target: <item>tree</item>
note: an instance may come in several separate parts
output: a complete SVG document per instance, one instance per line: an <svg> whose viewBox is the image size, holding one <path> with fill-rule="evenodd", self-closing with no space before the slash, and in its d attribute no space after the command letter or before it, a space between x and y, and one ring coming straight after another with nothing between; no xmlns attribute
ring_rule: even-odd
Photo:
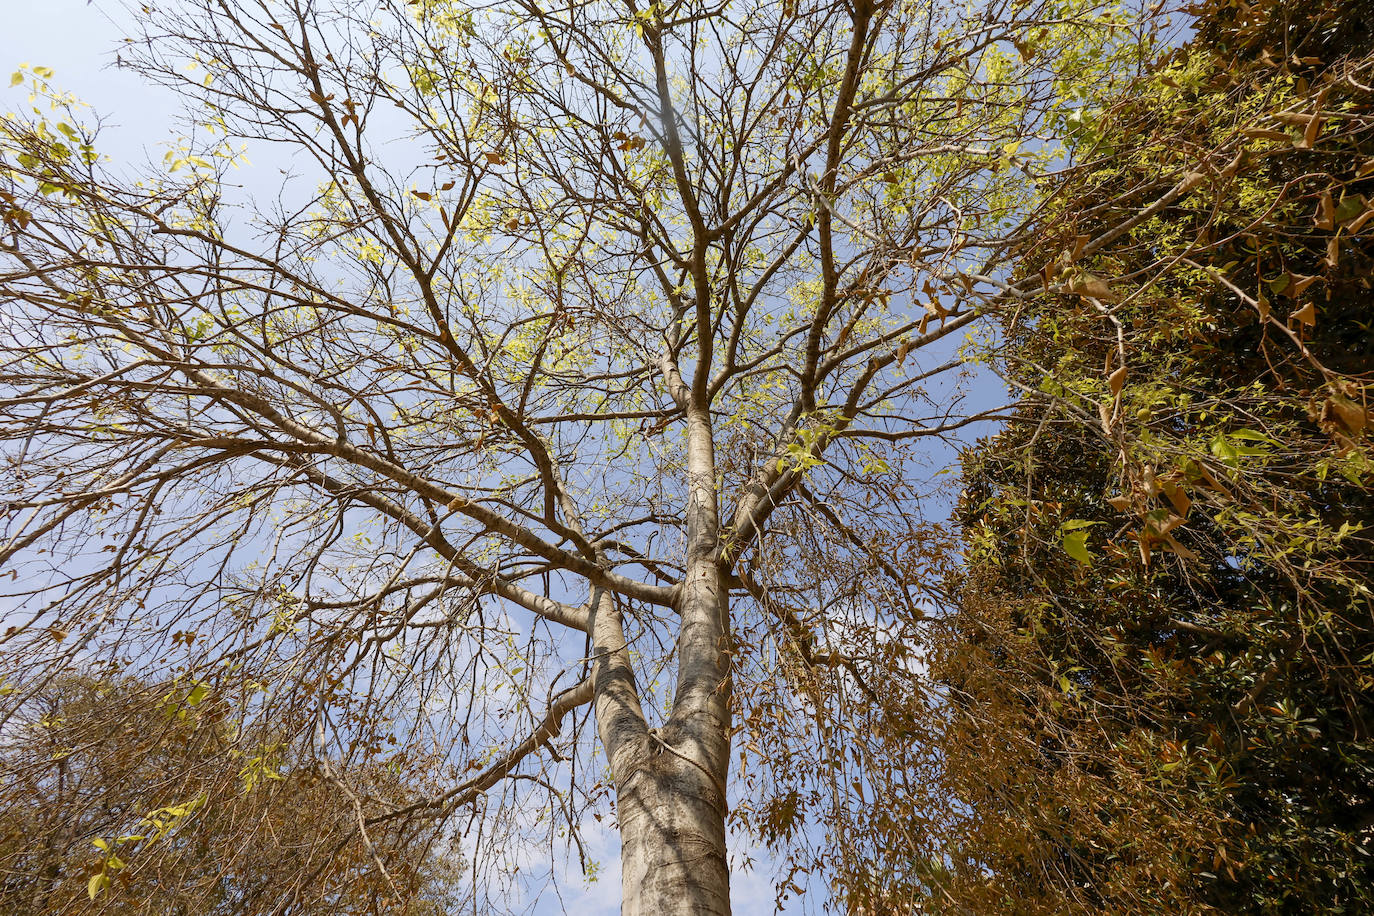
<svg viewBox="0 0 1374 916"><path fill-rule="evenodd" d="M442 748L449 786L409 805L350 789L368 827L423 814L451 823L463 812L477 861L508 851L521 810L555 839L613 792L627 914L729 911L726 821L732 743L760 794L737 807L739 821L785 846L806 820L836 829L863 799L869 744L848 740L856 715L913 673L894 643L919 624L928 538L920 526L918 446L997 412L965 409L952 382L970 353L955 344L1002 292L1006 244L1052 182L1059 133L1086 87L1127 71L1154 38L1122 9L1064 2L994 3L959 9L919 2L700 4L501 3L477 9L438 0L352 4L197 1L145 15L122 60L188 100L186 137L160 165L125 179L101 159L97 133L39 68L18 75L49 108L6 118L0 140L5 341L0 368L11 479L3 558L16 582L4 645L13 710L70 666L95 667L104 679L151 662L219 689L253 669L269 685L254 710L300 752L354 764ZM230 181L245 138L303 175L270 206L252 201ZM591 704L600 756L564 718Z"/></svg>
<svg viewBox="0 0 1374 916"><path fill-rule="evenodd" d="M454 863L429 851L435 837L433 824L392 822L361 836L354 807L330 783L339 773L337 766L302 766L287 746L244 723L242 698L213 693L203 684L143 684L130 677L103 683L75 676L55 681L12 720L0 747L0 905L13 916L77 912L89 901L94 912L161 914L263 914L283 912L369 914L398 910L402 901L416 914L439 914L456 902ZM391 771L349 772L349 782L402 803L421 794ZM385 872L373 866L384 857Z"/></svg>
<svg viewBox="0 0 1374 916"><path fill-rule="evenodd" d="M1211 3L1200 5L1195 37L1161 59L1135 90L1084 123L1078 149L1082 169L1022 253L1023 289L1038 288L1009 319L1005 372L1023 396L1012 425L968 454L962 509L970 559L932 669L947 684L946 782L964 814L928 884L930 912L1358 913L1374 905L1371 709L1371 542L1370 382L1374 369L1369 330L1374 100L1365 79L1374 57L1368 10L1359 4Z"/></svg>

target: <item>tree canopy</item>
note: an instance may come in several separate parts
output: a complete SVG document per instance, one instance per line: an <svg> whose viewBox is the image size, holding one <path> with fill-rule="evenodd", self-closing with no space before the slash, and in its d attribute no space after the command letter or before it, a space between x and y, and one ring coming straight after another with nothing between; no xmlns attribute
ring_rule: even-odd
<svg viewBox="0 0 1374 916"><path fill-rule="evenodd" d="M50 683L28 707L35 713L12 720L0 748L6 802L0 822L0 908L14 916L73 912L92 899L98 912L154 914L269 914L291 900L291 913L372 914L384 910L379 902L402 895L412 901L410 912L431 916L452 911L463 902L458 878L462 862L442 845L431 853L436 836L433 822L388 822L362 835L351 799L337 790L338 765L300 761L288 743L243 728L234 715L235 699L198 684L145 684L128 677L97 681L70 675ZM397 804L415 799L422 788L410 775L377 766L347 773L349 784Z"/></svg>

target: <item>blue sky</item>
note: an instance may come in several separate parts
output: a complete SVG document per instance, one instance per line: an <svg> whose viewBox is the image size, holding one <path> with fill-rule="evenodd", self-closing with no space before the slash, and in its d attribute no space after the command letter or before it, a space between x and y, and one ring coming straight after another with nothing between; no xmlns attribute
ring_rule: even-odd
<svg viewBox="0 0 1374 916"><path fill-rule="evenodd" d="M0 30L0 64L6 76L21 64L51 67L55 72L55 83L70 91L108 119L106 140L111 154L117 158L140 157L142 150L157 151L156 143L171 137L171 118L176 106L171 96L146 85L131 74L117 70L112 64L121 35L117 26L100 5L82 0L0 0L5 28ZM7 111L23 101L18 89L3 100Z"/></svg>

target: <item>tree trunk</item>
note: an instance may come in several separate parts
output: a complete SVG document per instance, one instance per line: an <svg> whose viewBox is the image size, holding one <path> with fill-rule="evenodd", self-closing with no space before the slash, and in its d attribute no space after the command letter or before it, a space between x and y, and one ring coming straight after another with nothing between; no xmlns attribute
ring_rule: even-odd
<svg viewBox="0 0 1374 916"><path fill-rule="evenodd" d="M678 673L671 713L662 730L648 730L633 744L634 752L612 762L618 790L618 819L622 842L622 916L649 916L653 914L730 914L729 873L725 850L726 780L728 773L731 681L728 645L728 592L724 586L719 551L719 515L716 492L714 447L709 411L700 403L688 408L688 485L686 559L679 604Z"/></svg>
<svg viewBox="0 0 1374 916"><path fill-rule="evenodd" d="M685 574L679 595L678 676L671 712L661 730L647 727L625 637L621 608L609 590L594 587L589 607L595 716L617 789L617 814L622 846L622 915L629 916L668 914L729 916L729 875L725 844L726 788L730 743L730 672L728 601L719 554L719 515L715 491L714 450L708 411L689 410L689 486Z"/></svg>
<svg viewBox="0 0 1374 916"><path fill-rule="evenodd" d="M675 748L661 743L658 735L650 735L650 747L638 766L620 786L617 811L622 844L622 916L649 916L659 914L712 914L726 916L730 913L729 876L725 845L725 802L719 782Z"/></svg>

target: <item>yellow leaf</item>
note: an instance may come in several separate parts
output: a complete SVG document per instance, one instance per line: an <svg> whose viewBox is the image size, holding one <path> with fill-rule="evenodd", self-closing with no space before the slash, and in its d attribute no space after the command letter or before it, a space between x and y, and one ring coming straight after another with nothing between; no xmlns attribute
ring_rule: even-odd
<svg viewBox="0 0 1374 916"><path fill-rule="evenodd" d="M1088 531L1072 531L1063 535L1061 547L1068 555L1082 565L1091 566L1093 562L1091 554L1086 545Z"/></svg>

